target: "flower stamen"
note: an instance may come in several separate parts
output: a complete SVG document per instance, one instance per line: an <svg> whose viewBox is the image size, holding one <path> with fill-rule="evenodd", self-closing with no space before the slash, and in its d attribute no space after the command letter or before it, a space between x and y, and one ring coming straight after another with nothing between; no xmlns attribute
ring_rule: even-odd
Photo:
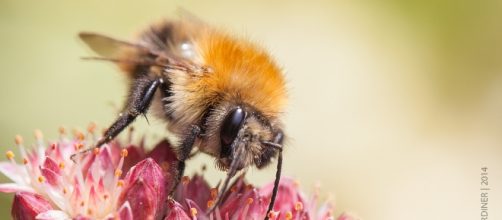
<svg viewBox="0 0 502 220"><path fill-rule="evenodd" d="M15 156L15 154L11 151L10 150L5 153L7 159L13 161L13 159Z"/></svg>
<svg viewBox="0 0 502 220"><path fill-rule="evenodd" d="M272 210L267 214L267 215L269 219L275 219L277 216L278 212L276 212Z"/></svg>
<svg viewBox="0 0 502 220"><path fill-rule="evenodd" d="M162 161L160 165L163 171L168 172L170 168L170 166L168 162L164 161L163 163Z"/></svg>
<svg viewBox="0 0 502 220"><path fill-rule="evenodd" d="M120 177L122 174L122 170L118 169L114 171L116 172L113 174L117 177Z"/></svg>
<svg viewBox="0 0 502 220"><path fill-rule="evenodd" d="M83 148L84 145L81 143L75 143L74 146L76 151L78 151L82 148Z"/></svg>
<svg viewBox="0 0 502 220"><path fill-rule="evenodd" d="M209 200L207 203L207 208L212 208L215 204L215 200Z"/></svg>
<svg viewBox="0 0 502 220"><path fill-rule="evenodd" d="M285 217L286 220L291 220L293 217L293 215L291 211L287 211L289 212L286 212Z"/></svg>
<svg viewBox="0 0 502 220"><path fill-rule="evenodd" d="M210 191L210 195L212 199L216 199L218 195L218 189L216 188L212 188Z"/></svg>
<svg viewBox="0 0 502 220"><path fill-rule="evenodd" d="M182 179L182 183L183 185L187 185L190 181L190 178L187 176L183 176Z"/></svg>
<svg viewBox="0 0 502 220"><path fill-rule="evenodd" d="M96 147L93 149L93 151L94 155L98 155L100 152L100 148Z"/></svg>
<svg viewBox="0 0 502 220"><path fill-rule="evenodd" d="M298 201L298 202L295 203L294 207L295 211L299 211L303 210L303 203Z"/></svg>
<svg viewBox="0 0 502 220"><path fill-rule="evenodd" d="M128 152L127 149L122 149L121 154L120 153L121 157L125 157L124 158L128 156Z"/></svg>
<svg viewBox="0 0 502 220"><path fill-rule="evenodd" d="M246 201L248 205L251 205L254 201L254 199L250 197L246 200Z"/></svg>
<svg viewBox="0 0 502 220"><path fill-rule="evenodd" d="M197 213L198 213L196 208L193 207L190 209L191 215L192 216L194 220L196 219Z"/></svg>
<svg viewBox="0 0 502 220"><path fill-rule="evenodd" d="M80 131L77 129L73 129L73 134L75 138L79 141L83 141L85 138L85 137L84 133Z"/></svg>
<svg viewBox="0 0 502 220"><path fill-rule="evenodd" d="M15 141L16 145L20 145L23 144L23 140L22 136L18 135L15 136Z"/></svg>
<svg viewBox="0 0 502 220"><path fill-rule="evenodd" d="M88 133L93 134L94 134L95 131L97 127L97 124L95 122L91 122L88 126L87 129Z"/></svg>
<svg viewBox="0 0 502 220"><path fill-rule="evenodd" d="M41 141L43 138L43 133L39 130L38 129L34 131L34 135L36 140L39 141Z"/></svg>

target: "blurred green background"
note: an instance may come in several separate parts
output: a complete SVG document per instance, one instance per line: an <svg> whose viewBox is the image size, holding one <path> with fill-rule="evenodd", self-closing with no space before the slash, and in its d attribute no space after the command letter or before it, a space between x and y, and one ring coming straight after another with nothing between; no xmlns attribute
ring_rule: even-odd
<svg viewBox="0 0 502 220"><path fill-rule="evenodd" d="M105 126L112 122L125 94L124 78L112 64L82 61L78 58L92 54L75 36L79 31L90 30L128 40L144 26L160 18L175 17L178 8L184 8L209 23L226 28L260 42L269 49L286 71L290 90L290 101L285 122L290 137L285 156L285 175L296 177L308 192L316 182L321 183L323 194L334 194L338 212L349 211L365 219L478 219L480 214L479 187L480 166L488 166L490 183L493 187L490 196L490 219L502 219L502 194L502 21L502 1L447 0L429 1L252 1L112 1L0 0L0 146L3 151L14 148L13 136L21 133L29 144L34 129L41 129L49 139L57 137L57 128L62 125L84 129L91 120ZM149 127L141 118L134 124L143 133L163 135L163 125L154 119ZM265 171L250 170L247 177L252 181L261 184L272 180L274 169L270 168ZM0 216L7 218L10 214L11 196L0 196ZM200 164L206 163L213 167L211 158L200 156L189 163L190 172L200 169ZM208 174L213 184L225 175L210 168Z"/></svg>

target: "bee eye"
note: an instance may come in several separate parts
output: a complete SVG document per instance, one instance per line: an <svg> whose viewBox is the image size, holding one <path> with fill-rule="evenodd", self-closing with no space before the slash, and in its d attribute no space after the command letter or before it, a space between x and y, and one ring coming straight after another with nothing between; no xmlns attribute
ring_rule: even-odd
<svg viewBox="0 0 502 220"><path fill-rule="evenodd" d="M239 107L229 112L223 122L222 125L220 132L221 143L223 147L228 147L233 142L237 135L244 121L245 117L245 113L243 109Z"/></svg>

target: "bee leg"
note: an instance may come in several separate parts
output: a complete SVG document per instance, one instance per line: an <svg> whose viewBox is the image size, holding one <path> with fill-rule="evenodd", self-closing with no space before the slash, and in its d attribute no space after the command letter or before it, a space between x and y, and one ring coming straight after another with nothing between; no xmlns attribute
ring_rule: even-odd
<svg viewBox="0 0 502 220"><path fill-rule="evenodd" d="M146 74L143 79L139 79L135 81L131 88L124 110L115 121L105 132L103 137L96 143L95 147L100 147L110 141L126 128L137 116L141 114L145 114L149 107L151 103L155 93L160 85L164 83L161 78L154 79L148 78ZM72 155L71 158L75 162L75 156L78 155L83 154L91 150L93 148L89 148L78 153Z"/></svg>
<svg viewBox="0 0 502 220"><path fill-rule="evenodd" d="M169 195L172 195L173 193L176 189L183 175L185 167L185 161L189 158L195 142L201 131L200 127L197 125L192 125L190 131L190 133L183 138L179 149L179 161L176 174L175 173L174 183L171 190L169 191Z"/></svg>

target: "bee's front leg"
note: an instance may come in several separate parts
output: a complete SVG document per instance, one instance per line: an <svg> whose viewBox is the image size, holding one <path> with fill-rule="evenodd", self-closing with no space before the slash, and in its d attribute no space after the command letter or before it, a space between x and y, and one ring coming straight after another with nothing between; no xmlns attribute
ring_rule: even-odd
<svg viewBox="0 0 502 220"><path fill-rule="evenodd" d="M190 157L190 153L192 150L196 140L199 135L200 135L201 131L200 127L197 125L192 125L187 135L182 139L181 144L179 147L178 156L179 162L177 167L177 171L174 178L174 185L173 183L172 188L169 192L169 195L173 195L172 194L176 189L183 175L185 167L185 160L186 160Z"/></svg>
<svg viewBox="0 0 502 220"><path fill-rule="evenodd" d="M121 132L132 122L133 122L138 115L146 113L153 99L155 93L160 85L165 82L160 78L152 79L149 75L144 75L143 78L140 78L134 81L133 85L132 85L123 111L115 121L105 132L103 137L98 141L94 147L101 147L102 145L107 143L117 136ZM75 161L75 156L83 154L89 151L94 148L88 148L71 156L71 159Z"/></svg>

